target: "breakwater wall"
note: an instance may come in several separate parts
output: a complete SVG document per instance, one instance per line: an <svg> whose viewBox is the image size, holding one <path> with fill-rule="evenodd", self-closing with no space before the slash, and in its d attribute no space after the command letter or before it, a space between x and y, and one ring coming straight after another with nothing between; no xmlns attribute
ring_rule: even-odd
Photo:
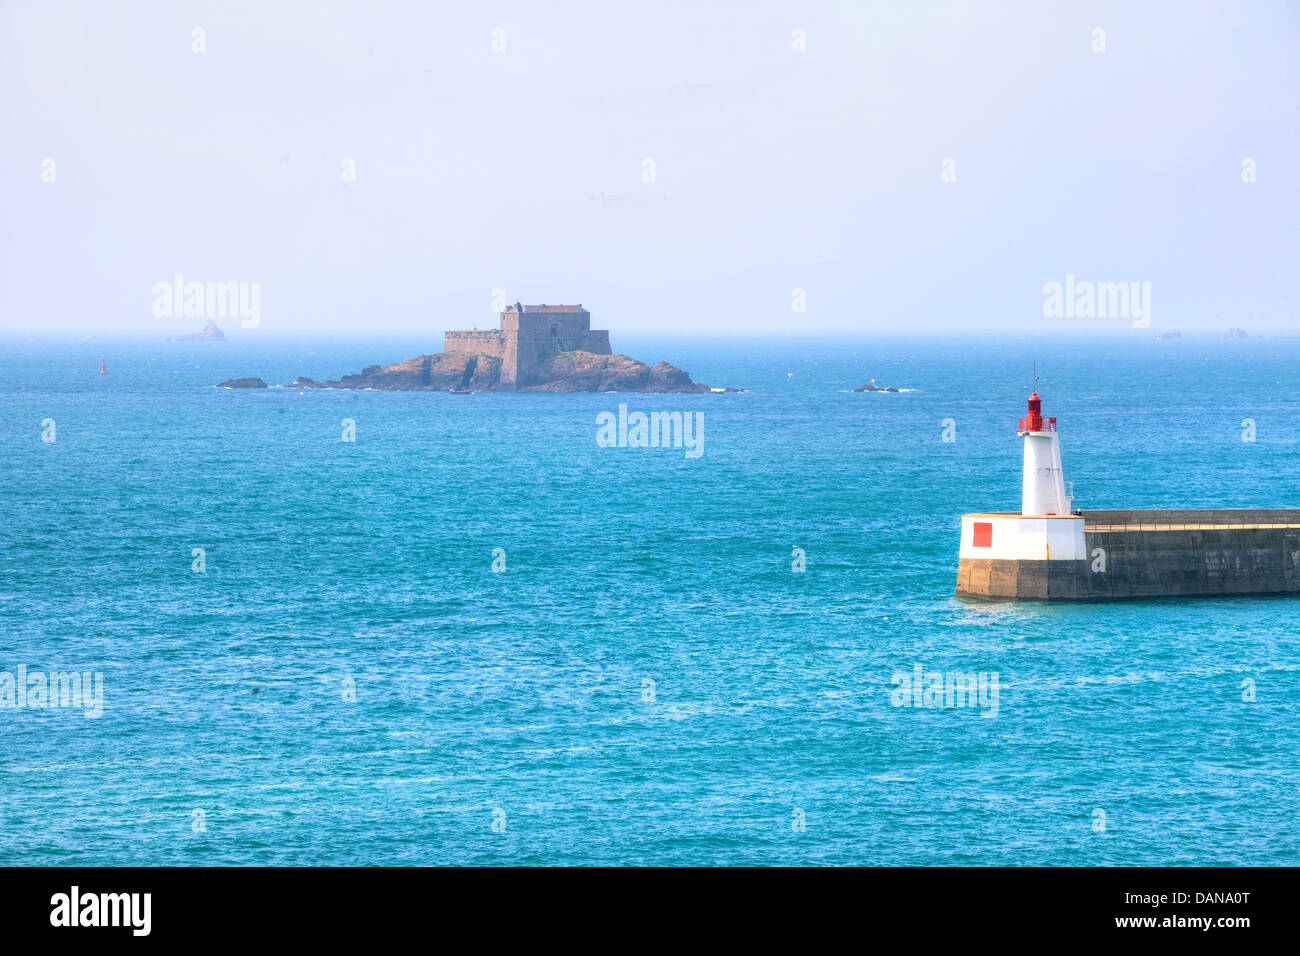
<svg viewBox="0 0 1300 956"><path fill-rule="evenodd" d="M1083 512L1084 557L1053 558L1049 549L1043 557L989 558L964 557L959 560L957 595L966 597L1019 600L1101 601L1154 597L1300 593L1300 509L1209 509L1205 510L1136 510Z"/></svg>

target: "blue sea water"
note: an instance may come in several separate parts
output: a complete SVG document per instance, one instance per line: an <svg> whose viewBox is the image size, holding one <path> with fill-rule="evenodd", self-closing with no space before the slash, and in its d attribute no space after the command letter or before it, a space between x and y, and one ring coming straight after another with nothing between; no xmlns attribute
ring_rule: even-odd
<svg viewBox="0 0 1300 956"><path fill-rule="evenodd" d="M1015 428L1036 361L1046 413L1059 418L1066 472L1082 508L1300 505L1300 341L1099 340L616 341L621 352L674 362L709 384L749 387L732 395L526 395L215 389L228 376L327 378L438 349L438 341L245 339L221 344L28 340L0 342L0 670L102 672L103 716L66 708L0 708L0 864L1297 864L1300 860L1300 652L1295 599L1166 600L1091 606L962 603L953 597L961 513L1018 506L1020 450ZM705 452L597 447L596 415L623 402L633 410L703 411ZM998 708L895 708L892 675L915 668L998 674ZM914 392L858 395L848 390L873 376ZM806 552L806 572L792 572L793 548ZM1242 441L1245 418L1255 419L1257 441ZM343 419L355 420L355 442L342 442ZM55 442L42 442L43 420L55 420Z"/></svg>

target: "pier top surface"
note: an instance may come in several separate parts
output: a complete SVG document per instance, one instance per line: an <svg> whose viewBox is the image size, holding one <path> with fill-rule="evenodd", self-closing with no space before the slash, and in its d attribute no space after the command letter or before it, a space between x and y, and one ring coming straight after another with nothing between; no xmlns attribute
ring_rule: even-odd
<svg viewBox="0 0 1300 956"><path fill-rule="evenodd" d="M1110 510L1082 511L1086 531L1132 531L1203 530L1226 530L1268 528L1300 528L1300 509L1183 509L1177 510L1152 509L1148 510Z"/></svg>
<svg viewBox="0 0 1300 956"><path fill-rule="evenodd" d="M1099 532L1114 531L1223 530L1270 528L1300 528L1300 509L1126 509L1122 510L1085 510L1075 515L1024 515L1018 512L992 512L972 513L962 516L968 518L1024 518L1028 519L1083 518L1085 531Z"/></svg>
<svg viewBox="0 0 1300 956"><path fill-rule="evenodd" d="M1070 518L1077 519L1080 515L1063 514L1065 515L1029 515L1018 512L984 512L982 513L970 513L962 516L966 518L1022 518L1035 520L1040 519L1047 519Z"/></svg>

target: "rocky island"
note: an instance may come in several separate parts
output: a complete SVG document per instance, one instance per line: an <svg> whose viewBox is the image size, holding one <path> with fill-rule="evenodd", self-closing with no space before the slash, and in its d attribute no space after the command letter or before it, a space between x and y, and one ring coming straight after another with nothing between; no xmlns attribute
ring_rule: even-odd
<svg viewBox="0 0 1300 956"><path fill-rule="evenodd" d="M175 342L218 341L225 341L225 336L223 331L214 323L210 322L200 332L179 336L169 341Z"/></svg>
<svg viewBox="0 0 1300 956"><path fill-rule="evenodd" d="M295 388L365 389L464 392L498 390L541 392L594 392L703 393L721 391L693 381L688 373L664 361L652 367L635 359L611 352L607 330L591 330L590 313L579 305L524 305L517 303L501 313L501 327L496 330L454 330L445 332L445 350L386 366L372 365L338 380L320 382L302 376L290 384ZM258 387L232 384L233 380L226 387Z"/></svg>
<svg viewBox="0 0 1300 956"><path fill-rule="evenodd" d="M267 383L260 378L251 378L246 378L232 379L219 383L218 387L233 389L258 388L268 388Z"/></svg>
<svg viewBox="0 0 1300 956"><path fill-rule="evenodd" d="M901 391L898 387L892 386L879 386L876 379L872 379L871 381L853 389L854 392L886 392L897 393Z"/></svg>
<svg viewBox="0 0 1300 956"><path fill-rule="evenodd" d="M646 392L709 392L708 386L692 382L689 374L663 361L653 367L624 355L605 355L573 350L551 357L537 365L524 383L507 381L502 358L484 353L447 352L424 355L384 367L373 365L335 381L319 382L302 376L290 384L296 388L373 389L389 390L466 391L511 390L538 392L586 392L609 391Z"/></svg>

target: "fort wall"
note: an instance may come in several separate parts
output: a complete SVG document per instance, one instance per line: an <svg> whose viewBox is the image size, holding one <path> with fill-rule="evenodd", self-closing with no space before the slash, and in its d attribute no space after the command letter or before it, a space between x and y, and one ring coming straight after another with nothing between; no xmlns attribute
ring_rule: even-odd
<svg viewBox="0 0 1300 956"><path fill-rule="evenodd" d="M532 383L539 366L544 365L551 356L562 352L579 350L599 354L612 354L608 331L590 329L590 312L575 306L533 306L521 313L512 308L500 314L500 328L496 330L454 330L445 332L444 351L470 352L502 358L501 383L515 387Z"/></svg>
<svg viewBox="0 0 1300 956"><path fill-rule="evenodd" d="M491 355L497 357L505 357L506 336L498 330L461 330L445 332L444 352L466 352Z"/></svg>

